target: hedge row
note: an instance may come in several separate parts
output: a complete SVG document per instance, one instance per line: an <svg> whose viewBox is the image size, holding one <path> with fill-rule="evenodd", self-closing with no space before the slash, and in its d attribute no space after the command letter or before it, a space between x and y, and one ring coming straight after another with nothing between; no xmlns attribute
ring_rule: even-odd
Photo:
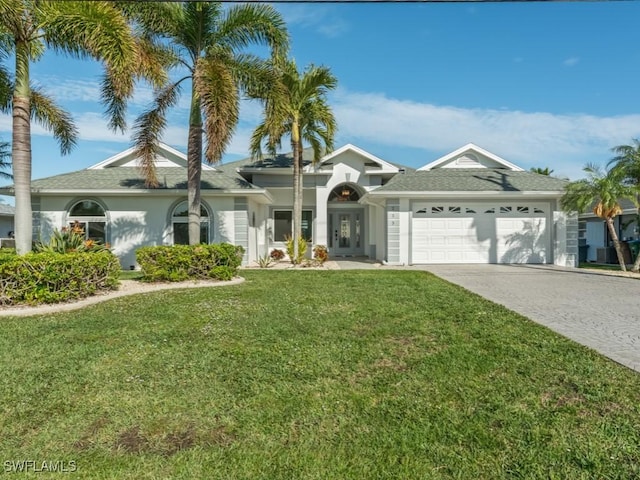
<svg viewBox="0 0 640 480"><path fill-rule="evenodd" d="M57 253L31 253L23 256L3 255L0 264L0 305L54 303L87 297L101 291L117 289L121 268L118 258L109 251L102 252L61 254Z"/></svg>
<svg viewBox="0 0 640 480"><path fill-rule="evenodd" d="M243 247L225 243L218 244L183 245L142 247L136 251L136 257L145 281L169 281L174 282L187 280L206 279L229 280L237 275L238 268L241 264L244 251Z"/></svg>

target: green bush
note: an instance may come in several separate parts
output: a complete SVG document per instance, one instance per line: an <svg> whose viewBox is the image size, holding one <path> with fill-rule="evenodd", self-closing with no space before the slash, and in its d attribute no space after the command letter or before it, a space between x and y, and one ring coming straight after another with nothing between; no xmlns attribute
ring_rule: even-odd
<svg viewBox="0 0 640 480"><path fill-rule="evenodd" d="M322 245L317 245L313 247L313 257L318 263L322 264L326 263L325 262L328 258L328 250L326 246Z"/></svg>
<svg viewBox="0 0 640 480"><path fill-rule="evenodd" d="M244 251L243 247L224 243L219 244L183 245L143 247L136 251L136 257L145 281L167 281L174 282L187 280L206 279L229 280L236 276L238 268L241 264Z"/></svg>
<svg viewBox="0 0 640 480"><path fill-rule="evenodd" d="M109 249L109 244L105 245L92 239L86 239L84 230L77 220L71 227L63 227L59 230L55 229L50 238L48 243L37 242L34 247L34 251L39 252L68 253L73 252L97 252Z"/></svg>
<svg viewBox="0 0 640 480"><path fill-rule="evenodd" d="M285 239L287 254L292 264L300 264L304 258L306 254L307 248L307 240L302 237L302 236L298 238L298 254L297 258L294 258L294 241L292 236L286 236Z"/></svg>
<svg viewBox="0 0 640 480"><path fill-rule="evenodd" d="M0 263L0 305L54 303L87 297L101 291L116 289L119 283L120 264L116 256L108 251L90 253L80 252L63 254L47 252L39 253L32 253L22 256L4 257Z"/></svg>

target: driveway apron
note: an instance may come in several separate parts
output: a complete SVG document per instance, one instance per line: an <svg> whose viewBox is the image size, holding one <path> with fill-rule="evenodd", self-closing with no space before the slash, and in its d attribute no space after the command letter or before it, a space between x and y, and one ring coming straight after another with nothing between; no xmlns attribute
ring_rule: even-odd
<svg viewBox="0 0 640 480"><path fill-rule="evenodd" d="M505 306L579 343L592 348L615 361L640 372L640 279L607 275L596 272L550 266L518 265L430 265L423 268L450 282L461 286L494 302Z"/></svg>

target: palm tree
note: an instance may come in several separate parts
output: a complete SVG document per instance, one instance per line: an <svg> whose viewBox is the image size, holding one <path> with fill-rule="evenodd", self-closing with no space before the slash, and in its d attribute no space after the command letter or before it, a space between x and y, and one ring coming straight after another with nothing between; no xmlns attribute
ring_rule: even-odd
<svg viewBox="0 0 640 480"><path fill-rule="evenodd" d="M611 150L617 155L609 161L608 166L614 169L619 170L623 177L625 182L640 188L640 139L632 139L633 145L618 145ZM640 252L634 260L632 271L636 272L640 271ZM635 223L640 222L640 208L636 214ZM640 189L636 199L636 204L640 206Z"/></svg>
<svg viewBox="0 0 640 480"><path fill-rule="evenodd" d="M605 221L612 239L621 269L626 272L626 267L619 239L614 224L614 218L622 212L622 208L619 203L621 199L629 199L636 203L637 188L624 183L621 171L616 169L611 169L604 173L598 166L589 164L583 169L587 174L587 178L569 183L565 188L565 192L561 200L562 207L565 211L583 213L591 207L594 214Z"/></svg>
<svg viewBox="0 0 640 480"><path fill-rule="evenodd" d="M302 231L303 146L306 141L313 149L313 161L318 162L325 151L333 150L333 141L337 126L333 113L327 102L326 95L328 91L336 88L337 80L327 67L309 65L301 75L294 60L287 60L275 65L278 75L277 86L273 88L264 101L265 105L264 118L254 131L251 142L251 151L254 158L262 157L262 144L265 139L268 152L274 156L281 146L282 138L288 135L290 139L293 158L293 231L294 263L298 260L299 253L298 249Z"/></svg>
<svg viewBox="0 0 640 480"><path fill-rule="evenodd" d="M31 177L31 120L35 121L51 131L58 142L63 155L68 153L76 143L77 131L69 114L58 106L43 92L30 84L30 65L41 57L46 48L78 58L90 58L104 62L105 73L102 85L102 99L111 117L110 126L115 129L123 129L125 99L132 93L134 84L134 70L140 63L136 53L136 46L127 20L116 5L106 1L83 2L79 1L12 0L0 0L0 47L6 53L11 53L16 60L12 79L5 69L0 72L0 106L6 111L11 111L13 120L12 159L15 194L15 213L16 247L18 253L23 254L31 250L32 238Z"/></svg>
<svg viewBox="0 0 640 480"><path fill-rule="evenodd" d="M531 167L530 172L539 174L547 176L550 176L553 172L554 170L547 167L542 168L540 167Z"/></svg>
<svg viewBox="0 0 640 480"><path fill-rule="evenodd" d="M158 187L153 159L166 123L166 112L177 103L183 86L190 83L190 106L187 152L189 227L189 244L200 243L200 184L202 165L203 133L206 138L205 157L208 163L218 163L230 141L238 121L240 93L268 80L269 70L265 62L258 57L242 52L251 45L267 45L274 55L284 54L288 48L288 33L280 14L271 6L264 4L237 5L226 9L221 3L190 1L177 4L170 17L147 27L158 37L166 39L173 52L173 65L179 79L156 91L153 106L137 119L134 128L134 143L148 187Z"/></svg>

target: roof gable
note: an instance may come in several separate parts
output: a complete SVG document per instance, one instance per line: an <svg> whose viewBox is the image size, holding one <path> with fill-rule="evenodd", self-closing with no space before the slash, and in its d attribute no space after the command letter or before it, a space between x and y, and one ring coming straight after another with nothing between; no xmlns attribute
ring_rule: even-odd
<svg viewBox="0 0 640 480"><path fill-rule="evenodd" d="M347 152L352 152L364 158L366 164L375 164L376 168L379 169L380 173L395 173L399 172L399 168L392 164L375 156L356 146L351 144L347 144L321 158L317 165L309 165L305 167L305 172L315 171L322 169L323 165L331 164L331 161L336 159Z"/></svg>
<svg viewBox="0 0 640 480"><path fill-rule="evenodd" d="M470 143L418 169L418 171L426 171L443 168L463 168L480 169L484 168L493 169L505 169L513 171L525 171L522 168L472 143Z"/></svg>
<svg viewBox="0 0 640 480"><path fill-rule="evenodd" d="M164 143L159 143L156 155L154 161L156 168L172 167L187 168L187 159L186 155ZM87 168L89 170L95 170L119 167L139 167L139 159L135 156L133 147L130 148L111 157ZM212 167L204 164L202 166L202 170L216 170Z"/></svg>

